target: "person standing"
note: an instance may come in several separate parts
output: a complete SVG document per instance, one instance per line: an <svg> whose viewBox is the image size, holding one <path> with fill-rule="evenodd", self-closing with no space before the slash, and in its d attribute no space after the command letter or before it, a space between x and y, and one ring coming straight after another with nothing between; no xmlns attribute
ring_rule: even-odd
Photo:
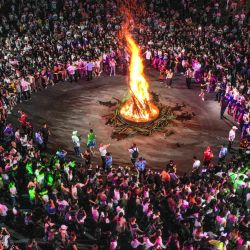
<svg viewBox="0 0 250 250"><path fill-rule="evenodd" d="M26 101L31 98L30 93L30 83L24 78L22 78L21 81L21 88L24 98L25 102Z"/></svg>
<svg viewBox="0 0 250 250"><path fill-rule="evenodd" d="M95 133L94 135L93 129L90 129L90 132L88 133L87 140L87 148L89 148L93 155L93 150L96 144Z"/></svg>
<svg viewBox="0 0 250 250"><path fill-rule="evenodd" d="M235 139L236 135L236 130L239 129L235 126L234 125L230 131L229 130L228 143L228 150L230 153L232 146L232 145Z"/></svg>
<svg viewBox="0 0 250 250"><path fill-rule="evenodd" d="M40 130L38 130L35 134L35 141L37 144L39 150L42 150L44 148L42 135Z"/></svg>
<svg viewBox="0 0 250 250"><path fill-rule="evenodd" d="M84 153L83 156L85 160L85 163L86 167L90 167L91 166L92 158L92 153L90 149L88 148L87 148Z"/></svg>
<svg viewBox="0 0 250 250"><path fill-rule="evenodd" d="M199 96L202 98L202 101L205 101L205 96L206 82L205 81L201 81L201 83L200 87L201 87Z"/></svg>
<svg viewBox="0 0 250 250"><path fill-rule="evenodd" d="M88 61L86 66L87 72L87 79L88 81L92 80L93 70L93 63L90 61Z"/></svg>
<svg viewBox="0 0 250 250"><path fill-rule="evenodd" d="M172 84L173 74L174 76L173 70L170 68L171 69L167 70L166 77L166 87L171 88Z"/></svg>
<svg viewBox="0 0 250 250"><path fill-rule="evenodd" d="M103 145L105 144L100 144L99 146L99 150L101 157L102 163L102 167L104 171L106 167L106 160L107 148L111 145L109 144Z"/></svg>
<svg viewBox="0 0 250 250"><path fill-rule="evenodd" d="M193 74L193 72L191 68L189 67L185 73L186 77L186 84L188 89L191 89L191 85Z"/></svg>
<svg viewBox="0 0 250 250"><path fill-rule="evenodd" d="M114 58L111 58L110 63L109 61L110 71L110 76L112 76L112 73L115 77L116 73L116 62Z"/></svg>
<svg viewBox="0 0 250 250"><path fill-rule="evenodd" d="M50 131L46 122L44 122L42 127L41 130L42 135L44 144L44 148L46 151L47 147L48 140L50 133Z"/></svg>
<svg viewBox="0 0 250 250"><path fill-rule="evenodd" d="M200 168L201 164L200 160L196 158L198 157L194 156L193 159L193 170L198 170Z"/></svg>
<svg viewBox="0 0 250 250"><path fill-rule="evenodd" d="M128 149L129 152L132 164L135 165L135 163L139 155L139 150L135 143Z"/></svg>
<svg viewBox="0 0 250 250"><path fill-rule="evenodd" d="M22 111L18 111L19 114L20 112L21 117L20 115L19 121L23 130L26 135L27 132L27 126L26 128L27 123L27 119L28 115L24 112Z"/></svg>
<svg viewBox="0 0 250 250"><path fill-rule="evenodd" d="M152 52L151 54L151 52L148 48L145 53L146 63L146 67L150 67L151 63Z"/></svg>
<svg viewBox="0 0 250 250"><path fill-rule="evenodd" d="M222 119L224 118L224 114L228 105L228 95L226 95L222 97L220 103L220 118Z"/></svg>
<svg viewBox="0 0 250 250"><path fill-rule="evenodd" d="M224 161L228 152L227 146L226 148L224 145L222 145L220 151L219 150L219 154L218 158L219 156L219 161Z"/></svg>
<svg viewBox="0 0 250 250"><path fill-rule="evenodd" d="M136 160L135 165L135 166L139 173L139 181L142 182L146 179L146 164L147 164L146 160L142 157L140 157L140 158Z"/></svg>
<svg viewBox="0 0 250 250"><path fill-rule="evenodd" d="M75 153L76 156L80 156L81 152L80 154L80 139L77 134L78 133L77 131L73 131L72 134L72 141Z"/></svg>
<svg viewBox="0 0 250 250"><path fill-rule="evenodd" d="M67 67L67 71L70 82L74 81L72 80L77 81L76 67L71 63L69 63Z"/></svg>
<svg viewBox="0 0 250 250"><path fill-rule="evenodd" d="M209 145L204 152L203 161L204 159L204 166L207 167L208 167L211 161L214 156L214 155Z"/></svg>
<svg viewBox="0 0 250 250"><path fill-rule="evenodd" d="M112 157L111 153L107 152L105 156L105 170L111 169L112 167Z"/></svg>

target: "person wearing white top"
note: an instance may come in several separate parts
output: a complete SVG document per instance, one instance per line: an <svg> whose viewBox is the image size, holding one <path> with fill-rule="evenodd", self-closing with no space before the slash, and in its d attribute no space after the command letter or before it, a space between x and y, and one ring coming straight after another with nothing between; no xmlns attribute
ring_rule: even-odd
<svg viewBox="0 0 250 250"><path fill-rule="evenodd" d="M148 48L145 53L146 62L146 66L149 67L150 66L152 54L150 50Z"/></svg>
<svg viewBox="0 0 250 250"><path fill-rule="evenodd" d="M193 158L193 170L195 170L199 169L199 168L201 164L200 159L199 161L195 155Z"/></svg>
<svg viewBox="0 0 250 250"><path fill-rule="evenodd" d="M77 135L77 131L73 131L72 134L72 141L74 149L76 156L80 156L80 140L78 136Z"/></svg>
<svg viewBox="0 0 250 250"><path fill-rule="evenodd" d="M235 126L234 125L230 131L229 130L228 141L228 150L230 153L231 148L236 136L236 130L239 129Z"/></svg>
<svg viewBox="0 0 250 250"><path fill-rule="evenodd" d="M103 171L104 169L105 171L106 164L106 160L107 148L111 145L109 144L105 144L107 145L101 144L100 143L99 150L101 156L102 164Z"/></svg>
<svg viewBox="0 0 250 250"><path fill-rule="evenodd" d="M139 155L139 150L136 144L134 143L128 150L129 152L132 164L134 165Z"/></svg>

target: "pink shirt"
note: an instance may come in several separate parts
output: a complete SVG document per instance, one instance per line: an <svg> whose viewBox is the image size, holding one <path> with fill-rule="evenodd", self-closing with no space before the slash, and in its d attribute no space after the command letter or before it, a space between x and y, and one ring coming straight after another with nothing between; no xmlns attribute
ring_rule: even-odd
<svg viewBox="0 0 250 250"><path fill-rule="evenodd" d="M74 75L75 73L75 67L71 65L67 67L67 70L70 75Z"/></svg>
<svg viewBox="0 0 250 250"><path fill-rule="evenodd" d="M93 208L92 209L92 216L94 221L98 222L99 215L99 211L97 209Z"/></svg>
<svg viewBox="0 0 250 250"><path fill-rule="evenodd" d="M28 91L29 89L29 82L28 82L23 79L21 81L21 87L23 91Z"/></svg>

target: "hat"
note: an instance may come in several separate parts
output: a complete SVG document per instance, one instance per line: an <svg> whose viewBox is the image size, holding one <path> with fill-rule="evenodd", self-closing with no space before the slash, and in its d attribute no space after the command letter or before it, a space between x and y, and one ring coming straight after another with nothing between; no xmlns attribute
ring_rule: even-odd
<svg viewBox="0 0 250 250"><path fill-rule="evenodd" d="M238 128L235 126L232 127L233 130L237 130Z"/></svg>
<svg viewBox="0 0 250 250"><path fill-rule="evenodd" d="M60 230L67 230L68 227L65 225L61 225Z"/></svg>
<svg viewBox="0 0 250 250"><path fill-rule="evenodd" d="M77 133L77 131L73 131L72 134L72 135L76 135Z"/></svg>

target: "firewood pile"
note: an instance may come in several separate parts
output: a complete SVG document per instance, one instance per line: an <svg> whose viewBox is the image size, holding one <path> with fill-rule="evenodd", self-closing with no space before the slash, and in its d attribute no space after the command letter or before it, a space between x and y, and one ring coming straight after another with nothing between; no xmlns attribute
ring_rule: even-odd
<svg viewBox="0 0 250 250"><path fill-rule="evenodd" d="M172 107L161 104L159 100L159 96L154 93L152 93L154 103L158 106L160 112L158 118L152 121L145 123L141 123L131 122L124 119L120 114L120 109L123 104L123 102L118 99L114 98L113 97L114 101L106 101L108 102L99 101L100 105L103 105L109 108L111 112L108 114L103 116L106 120L106 125L109 125L113 127L113 131L111 137L119 140L123 139L137 135L149 136L155 132L163 132L166 136L170 136L174 132L166 128L173 119L180 120L190 120L194 115L182 110L185 105L176 104L176 106Z"/></svg>

